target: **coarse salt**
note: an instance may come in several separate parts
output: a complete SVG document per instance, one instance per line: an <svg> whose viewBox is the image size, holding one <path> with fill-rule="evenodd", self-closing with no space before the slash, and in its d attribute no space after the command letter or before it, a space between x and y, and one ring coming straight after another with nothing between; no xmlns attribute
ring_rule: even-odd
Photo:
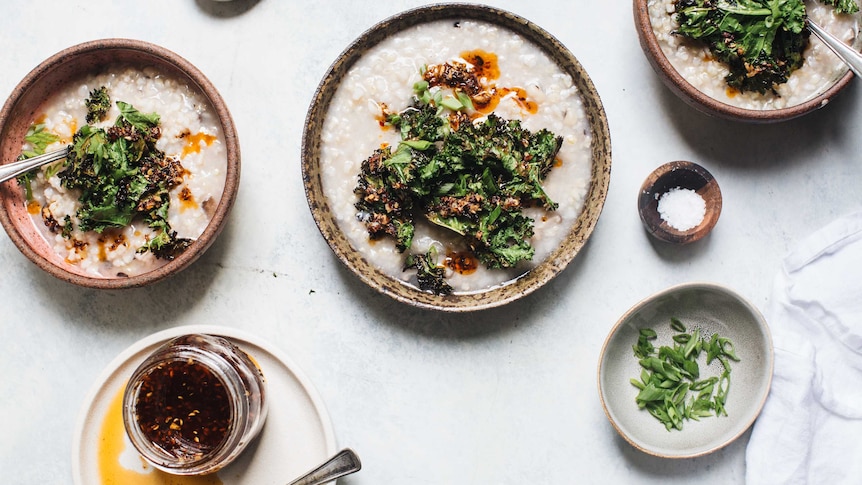
<svg viewBox="0 0 862 485"><path fill-rule="evenodd" d="M676 187L661 195L658 202L658 210L660 217L672 227L679 231L685 231L695 227L701 223L704 217L706 210L706 204L703 198L694 190Z"/></svg>

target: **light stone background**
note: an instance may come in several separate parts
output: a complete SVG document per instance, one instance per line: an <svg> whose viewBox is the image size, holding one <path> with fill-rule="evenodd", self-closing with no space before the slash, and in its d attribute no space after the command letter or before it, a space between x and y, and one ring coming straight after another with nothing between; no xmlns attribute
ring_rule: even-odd
<svg viewBox="0 0 862 485"><path fill-rule="evenodd" d="M331 415L339 444L357 449L365 468L339 484L680 483L743 483L748 435L708 458L668 461L637 452L618 436L601 410L596 383L598 353L609 330L622 313L647 295L678 283L700 280L728 285L765 310L779 261L794 241L859 205L862 189L858 156L862 102L857 81L824 109L798 120L770 126L750 126L709 118L682 103L662 85L642 54L634 28L631 1L541 0L488 2L531 20L560 39L584 65L602 97L612 133L613 166L609 197L590 243L565 272L535 294L505 307L467 315L441 314L409 308L365 286L338 262L316 229L301 185L299 153L305 113L317 84L333 60L354 39L379 20L424 2L406 0L368 1L250 0L46 1L4 0L0 6L0 94L6 97L25 74L48 56L78 42L107 37L134 37L172 49L198 66L220 90L233 114L240 135L243 161L240 194L225 231L199 262L172 279L148 288L119 292L102 292L70 286L48 275L24 258L5 235L0 235L0 416L0 482L11 484L70 483L72 429L85 394L104 367L126 346L153 332L177 325L214 324L236 327L272 342L294 359L319 389ZM637 216L636 199L641 182L658 165L676 159L694 160L710 170L723 188L724 210L710 237L689 247L670 247L650 240Z"/></svg>

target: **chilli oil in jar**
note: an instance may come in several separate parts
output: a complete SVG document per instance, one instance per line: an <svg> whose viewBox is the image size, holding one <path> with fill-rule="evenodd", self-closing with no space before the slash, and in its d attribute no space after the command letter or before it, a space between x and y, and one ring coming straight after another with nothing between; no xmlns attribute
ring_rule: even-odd
<svg viewBox="0 0 862 485"><path fill-rule="evenodd" d="M142 457L157 468L169 473L184 475L214 473L233 461L258 434L264 423L267 411L264 380L261 371L249 356L237 346L222 337L198 334L191 334L172 339L149 356L134 372L124 394L123 410L124 424L130 440Z"/></svg>

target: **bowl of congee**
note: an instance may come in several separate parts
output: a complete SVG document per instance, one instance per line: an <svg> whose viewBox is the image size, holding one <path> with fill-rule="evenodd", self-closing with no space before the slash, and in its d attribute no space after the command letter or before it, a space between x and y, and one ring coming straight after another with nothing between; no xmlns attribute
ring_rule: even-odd
<svg viewBox="0 0 862 485"><path fill-rule="evenodd" d="M438 4L410 10L381 21L363 34L340 55L321 81L308 113L302 148L302 170L308 203L319 230L339 260L369 286L397 300L423 308L456 312L495 307L530 294L561 272L585 245L601 214L610 176L611 155L608 125L598 93L576 58L554 37L531 22L512 13L480 5Z"/></svg>
<svg viewBox="0 0 862 485"><path fill-rule="evenodd" d="M191 63L167 49L138 40L106 39L74 45L44 60L16 86L0 112L0 155L3 165L64 149L66 157L32 170L0 185L0 221L14 244L30 260L55 277L86 287L108 289L137 287L156 282L189 266L211 245L220 232L237 194L240 171L240 152L232 117L214 85Z"/></svg>
<svg viewBox="0 0 862 485"><path fill-rule="evenodd" d="M789 0L778 2L765 0L633 0L636 29L645 55L666 86L687 103L705 113L729 120L761 123L778 122L798 117L827 105L852 79L853 74L829 47L809 31L808 23L813 21L842 41L858 50L862 45L859 35L860 16L858 0Z"/></svg>

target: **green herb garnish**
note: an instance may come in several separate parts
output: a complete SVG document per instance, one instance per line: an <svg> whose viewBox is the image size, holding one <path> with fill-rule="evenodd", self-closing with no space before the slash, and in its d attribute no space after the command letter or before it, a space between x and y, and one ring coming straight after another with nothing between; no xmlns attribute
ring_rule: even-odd
<svg viewBox="0 0 862 485"><path fill-rule="evenodd" d="M728 85L740 91L774 92L777 85L787 82L791 73L802 66L804 61L803 53L809 42L809 32L806 28L806 8L803 0L675 0L675 13L679 26L676 34L705 42L716 59L726 64L730 71L726 78ZM835 6L836 13L854 13L860 10L856 0L820 0L825 4Z"/></svg>
<svg viewBox="0 0 862 485"><path fill-rule="evenodd" d="M73 138L73 143L66 161L58 175L64 187L81 191L79 199L81 206L76 213L77 226L80 230L102 232L107 229L124 227L139 217L157 232L138 252L150 251L159 258L171 259L190 244L189 240L177 238L167 219L170 198L169 190L181 183L184 169L178 160L167 156L155 146L160 137L159 114L143 114L129 104L118 100L120 113L113 126L103 129L88 125L81 127ZM108 101L105 89L93 90L86 106L102 107ZM62 225L62 232L65 238L72 233L73 222L67 218Z"/></svg>
<svg viewBox="0 0 862 485"><path fill-rule="evenodd" d="M689 38L705 42L714 56L729 67L730 72L725 78L728 85L741 91L774 92L776 86L786 82L789 75L803 65L803 52L808 44L808 32L805 28L806 11L803 0L676 0L675 7L679 29L675 32Z"/></svg>
<svg viewBox="0 0 862 485"><path fill-rule="evenodd" d="M56 134L46 131L44 122L30 126L24 140L31 145L32 149L23 151L18 160L28 159L45 153L47 146L59 140L59 138ZM29 201L33 199L31 183L32 178L38 169L34 169L30 171L20 175L16 179L19 185L23 186L25 193L25 199ZM57 167L62 167L63 161L58 161L49 168L56 173Z"/></svg>
<svg viewBox="0 0 862 485"><path fill-rule="evenodd" d="M668 429L682 430L684 420L698 420L702 417L727 415L725 405L729 388L731 370L729 361L739 361L730 340L713 334L708 340L702 336L699 329L687 332L683 323L678 318L671 318L671 328L678 333L672 336L673 346L660 346L657 351L652 342L658 334L650 328L640 330L637 343L633 345L634 356L638 358L642 369L639 379L633 378L629 381L640 391L635 400L640 409L645 409ZM716 359L721 362L723 370L720 375L703 379L700 375L700 367L697 361L701 352L706 352L706 366Z"/></svg>
<svg viewBox="0 0 862 485"><path fill-rule="evenodd" d="M402 140L397 147L385 147L377 150L363 162L355 192L360 198L355 205L372 238L391 237L401 253L410 249L417 219L422 218L461 236L478 260L490 269L512 268L522 261L533 259L534 250L529 241L533 234L533 220L522 213L524 207L537 205L551 211L558 208L541 186L543 181L552 168L563 139L546 130L531 132L523 128L518 120L510 121L491 114L480 121L473 122L466 112L474 110L470 95L451 85L452 93L446 94L424 80L415 84L413 105L401 112L388 114L387 123L400 131ZM406 266L424 271L426 256L413 255ZM437 293L444 287L435 281L427 285L420 277L420 288Z"/></svg>

